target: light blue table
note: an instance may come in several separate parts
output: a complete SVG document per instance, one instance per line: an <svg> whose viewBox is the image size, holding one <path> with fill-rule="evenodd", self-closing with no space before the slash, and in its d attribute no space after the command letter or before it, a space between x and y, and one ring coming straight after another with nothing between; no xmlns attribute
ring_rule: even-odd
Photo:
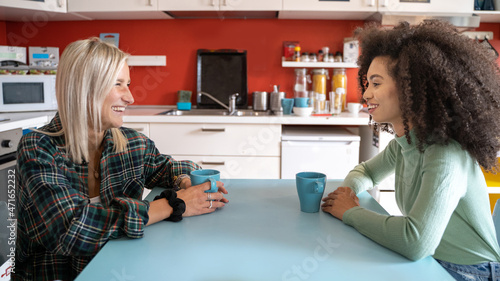
<svg viewBox="0 0 500 281"><path fill-rule="evenodd" d="M309 214L300 212L298 199L294 180L223 180L229 192L227 197L230 201L225 207L211 214L185 218L179 223L161 222L146 228L144 238L140 239L123 238L109 241L76 280L164 280L237 281L256 280L260 281L283 280L297 281L302 280L381 280L385 281L438 280L454 280L431 256L415 263L377 244L330 215L322 212ZM361 205L378 213L387 213L367 192L359 195ZM325 194L334 190L341 183L329 180ZM148 197L158 194L161 190L156 188Z"/></svg>

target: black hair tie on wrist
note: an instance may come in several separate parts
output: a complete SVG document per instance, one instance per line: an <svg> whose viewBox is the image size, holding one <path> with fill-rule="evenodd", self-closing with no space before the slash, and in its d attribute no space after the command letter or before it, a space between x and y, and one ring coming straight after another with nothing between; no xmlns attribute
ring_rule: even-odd
<svg viewBox="0 0 500 281"><path fill-rule="evenodd" d="M154 198L154 200L165 198L173 209L172 213L169 217L164 220L168 221L177 222L182 220L182 215L185 211L186 207L185 203L182 199L178 198L177 199L177 195L175 191L171 189L166 189L159 195Z"/></svg>

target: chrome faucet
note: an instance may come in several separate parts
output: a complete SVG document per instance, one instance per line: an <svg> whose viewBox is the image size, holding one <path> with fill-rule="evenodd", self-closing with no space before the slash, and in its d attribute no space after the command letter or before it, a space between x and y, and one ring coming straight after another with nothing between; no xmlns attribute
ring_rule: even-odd
<svg viewBox="0 0 500 281"><path fill-rule="evenodd" d="M198 96L200 97L202 96L206 96L221 106L229 111L229 115L233 115L236 114L237 111L236 106L236 100L239 95L239 93L236 93L230 96L229 101L229 106L226 105L220 101L216 98L209 94L205 92L198 92Z"/></svg>

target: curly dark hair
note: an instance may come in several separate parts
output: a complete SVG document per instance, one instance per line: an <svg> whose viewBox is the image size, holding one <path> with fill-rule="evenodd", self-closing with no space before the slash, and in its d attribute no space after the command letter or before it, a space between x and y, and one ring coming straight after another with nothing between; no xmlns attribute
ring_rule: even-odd
<svg viewBox="0 0 500 281"><path fill-rule="evenodd" d="M359 69L358 80L363 94L367 87L367 71L373 59L379 56L389 56L392 61L387 72L395 81L399 91L399 98L406 138L410 144L409 123L415 131L418 147L422 152L424 144L446 144L452 139L460 143L463 149L468 151L486 171L497 172L497 153L500 149L500 70L493 54L482 45L459 33L450 23L435 21L427 21L416 26L403 22L391 29L380 28L372 24L355 32L360 41L362 53L358 60Z"/></svg>

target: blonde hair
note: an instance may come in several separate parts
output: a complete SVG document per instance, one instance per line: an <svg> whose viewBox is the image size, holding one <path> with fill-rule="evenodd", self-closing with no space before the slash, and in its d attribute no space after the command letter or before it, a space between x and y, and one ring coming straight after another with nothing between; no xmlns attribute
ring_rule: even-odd
<svg viewBox="0 0 500 281"><path fill-rule="evenodd" d="M89 125L97 131L101 131L101 110L104 100L116 82L119 72L125 64L128 55L116 47L104 42L97 38L76 41L68 45L61 56L56 79L56 95L62 130L49 135L65 135L66 151L74 162L79 163L89 160ZM127 140L118 128L111 129L115 152L125 151L127 146Z"/></svg>

